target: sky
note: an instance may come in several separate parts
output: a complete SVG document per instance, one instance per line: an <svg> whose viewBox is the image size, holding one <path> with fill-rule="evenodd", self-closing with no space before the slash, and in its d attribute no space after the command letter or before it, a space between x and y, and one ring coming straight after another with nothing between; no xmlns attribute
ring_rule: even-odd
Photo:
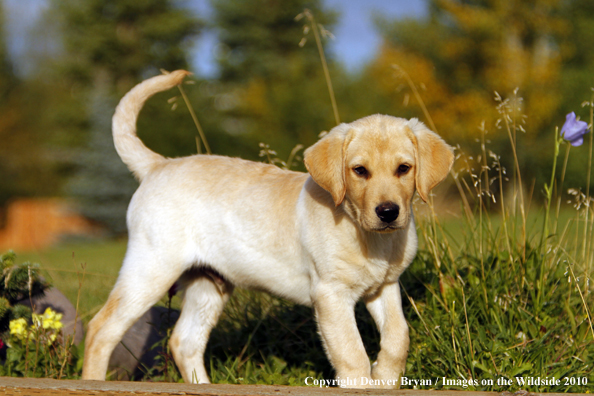
<svg viewBox="0 0 594 396"><path fill-rule="evenodd" d="M373 58L380 45L380 38L374 27L373 20L375 15L380 15L389 19L412 17L421 17L427 14L426 0L322 0L327 8L334 9L340 13L339 21L332 31L335 38L329 42L329 48L345 66L347 70L353 72L358 70ZM27 33L35 27L38 18L47 6L47 0L4 0L5 12L7 18L8 42L9 51L14 55L17 64L17 68L26 73L27 67L24 61L28 50L34 43L27 42L31 36ZM215 58L217 44L216 35L213 31L205 31L196 42L192 52L194 72L203 77L215 77L217 72ZM208 0L187 0L186 3L201 16L206 19L211 12Z"/></svg>
<svg viewBox="0 0 594 396"><path fill-rule="evenodd" d="M412 17L417 18L423 17L427 12L426 0L322 0L326 7L340 12L338 23L331 32L335 38L329 42L330 49L345 66L348 71L353 72L358 70L367 62L371 60L378 49L381 42L380 38L374 27L374 16L379 15L391 19ZM216 35L212 32L206 32L198 41L193 52L194 65L198 74L207 77L216 76L215 54L216 48ZM209 0L192 0L192 7L202 15L210 15Z"/></svg>
<svg viewBox="0 0 594 396"><path fill-rule="evenodd" d="M326 7L338 10L341 15L338 23L332 32L335 38L331 43L331 47L335 54L346 66L348 70L353 71L359 68L373 58L380 45L380 38L373 24L374 16L379 15L388 19L405 18L411 17L419 18L427 14L426 0L324 0Z"/></svg>

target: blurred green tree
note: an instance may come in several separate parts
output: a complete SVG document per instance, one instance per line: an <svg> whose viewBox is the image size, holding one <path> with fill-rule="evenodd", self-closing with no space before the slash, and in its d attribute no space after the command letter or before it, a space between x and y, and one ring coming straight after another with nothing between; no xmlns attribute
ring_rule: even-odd
<svg viewBox="0 0 594 396"><path fill-rule="evenodd" d="M561 72L561 91L564 99L563 112L568 113L577 110L582 102L588 99L589 92L585 93L585 89L594 87L594 55L591 44L594 40L594 2L587 0L571 0L562 10L561 15L567 22L566 26L567 30L564 38L559 45L563 59L564 66Z"/></svg>
<svg viewBox="0 0 594 396"><path fill-rule="evenodd" d="M334 126L332 109L317 48L310 28L303 26L309 23L305 17L297 21L295 17L308 8L321 26L330 28L336 19L336 13L323 9L320 0L213 0L214 22L220 43L218 60L222 90L218 97L216 104L221 116L221 124L225 133L244 142L246 147L253 146L257 150L257 142L264 142L277 151L283 160L298 143L308 145L314 142L322 130L327 130ZM333 78L338 80L342 73L334 62L330 62Z"/></svg>
<svg viewBox="0 0 594 396"><path fill-rule="evenodd" d="M436 123L446 136L476 137L480 120L493 121L497 116L494 107L494 92L498 92L502 97L511 97L516 87L523 98L522 111L530 116L529 123L535 137L541 135L543 128L550 126L554 112L559 107L559 75L561 64L558 40L563 34L567 23L558 15L565 2L558 0L503 0L430 0L430 16L425 20L414 20L380 21L380 28L385 44L375 63L369 70L375 80L394 80L395 71L392 65L397 64L410 74L414 82L426 90L425 99ZM385 87L395 92L394 88L403 84L405 80L401 79ZM411 92L407 89L399 94L400 98ZM421 65L421 70L416 70L415 64Z"/></svg>
<svg viewBox="0 0 594 396"><path fill-rule="evenodd" d="M60 103L61 111L69 113L68 118L78 119L75 129L70 126L72 134L84 134L88 146L75 157L75 174L69 186L70 193L81 199L83 214L105 225L114 233L125 232L125 210L136 184L129 172L118 157L113 147L110 122L117 100L134 85L144 78L158 74L160 69L170 70L187 67L187 53L192 38L199 34L202 24L193 14L173 0L87 0L83 2L72 0L53 0L50 15L59 20L62 31L63 55L58 67L58 77L68 86L71 93L71 100ZM162 134L161 124L152 124L143 132L148 135ZM163 106L156 111L168 112L167 106Z"/></svg>
<svg viewBox="0 0 594 396"><path fill-rule="evenodd" d="M33 178L26 176L32 173L36 175L43 172L43 167L40 171L36 170L39 164L39 150L31 130L26 123L24 96L21 91L24 85L14 72L13 65L7 50L5 26L4 2L0 0L0 114L3 114L0 118L0 207L13 195L32 195L34 187L41 188L38 184L32 182Z"/></svg>

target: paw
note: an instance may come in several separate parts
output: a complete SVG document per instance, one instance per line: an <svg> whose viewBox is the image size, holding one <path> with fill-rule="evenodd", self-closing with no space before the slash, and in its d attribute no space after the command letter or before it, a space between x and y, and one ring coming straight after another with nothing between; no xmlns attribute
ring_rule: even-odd
<svg viewBox="0 0 594 396"><path fill-rule="evenodd" d="M378 364L376 361L372 366L371 375L372 378L370 382L374 385L374 388L385 389L400 389L400 377L404 374L405 366L395 365L387 367L387 365Z"/></svg>

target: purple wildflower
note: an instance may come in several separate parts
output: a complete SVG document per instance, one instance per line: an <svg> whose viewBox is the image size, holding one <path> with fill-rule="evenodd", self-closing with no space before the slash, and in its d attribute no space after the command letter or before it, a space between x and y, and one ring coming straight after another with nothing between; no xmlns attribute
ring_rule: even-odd
<svg viewBox="0 0 594 396"><path fill-rule="evenodd" d="M570 142L572 146L579 146L583 144L583 138L585 134L589 132L588 124L583 121L577 120L574 111L566 115L566 121L563 126L561 131L561 135L566 141Z"/></svg>

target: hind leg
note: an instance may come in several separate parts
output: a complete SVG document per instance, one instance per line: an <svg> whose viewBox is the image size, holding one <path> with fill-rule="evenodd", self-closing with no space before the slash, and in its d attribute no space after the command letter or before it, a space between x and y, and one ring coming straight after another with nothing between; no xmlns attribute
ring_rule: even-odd
<svg viewBox="0 0 594 396"><path fill-rule="evenodd" d="M169 343L175 361L186 383L210 383L204 363L204 354L210 333L215 326L229 297L233 290L233 286L219 278L215 279L203 273L184 279L187 285L184 296L181 315L177 322Z"/></svg>
<svg viewBox="0 0 594 396"><path fill-rule="evenodd" d="M158 269L163 265L156 255L149 254L147 250L129 249L117 281L105 305L89 323L86 339L82 378L88 380L105 380L109 359L113 350L125 333L142 315L162 297L183 272L181 265L169 265L166 271Z"/></svg>

